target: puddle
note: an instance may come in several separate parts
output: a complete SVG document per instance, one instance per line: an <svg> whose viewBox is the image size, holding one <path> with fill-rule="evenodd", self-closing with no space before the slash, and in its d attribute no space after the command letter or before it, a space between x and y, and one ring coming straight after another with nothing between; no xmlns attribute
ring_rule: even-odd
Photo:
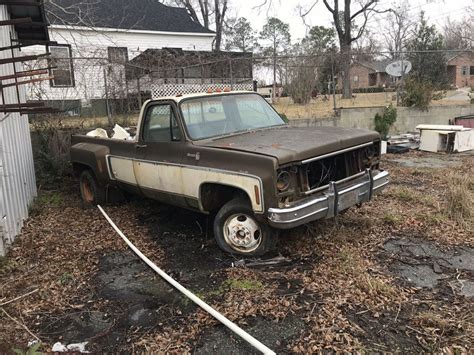
<svg viewBox="0 0 474 355"><path fill-rule="evenodd" d="M468 274L474 272L474 249L467 247L457 247L446 251L442 250L433 243L428 241L405 239L391 239L384 244L384 250L395 256L398 260L393 263L391 267L393 271L404 279L418 287L433 288L437 287L440 280L453 278L453 275L461 271ZM462 286L453 288L461 295L471 297L474 295L474 281L465 280Z"/></svg>

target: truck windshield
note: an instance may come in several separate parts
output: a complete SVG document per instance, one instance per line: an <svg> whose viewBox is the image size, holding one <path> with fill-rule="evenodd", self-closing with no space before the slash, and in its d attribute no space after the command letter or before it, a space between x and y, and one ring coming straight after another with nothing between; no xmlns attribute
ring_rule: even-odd
<svg viewBox="0 0 474 355"><path fill-rule="evenodd" d="M223 94L225 95L202 97L191 99L186 99L180 105L187 131L191 139L198 140L241 132L256 129L284 125L285 123L282 119L262 97L256 94Z"/></svg>

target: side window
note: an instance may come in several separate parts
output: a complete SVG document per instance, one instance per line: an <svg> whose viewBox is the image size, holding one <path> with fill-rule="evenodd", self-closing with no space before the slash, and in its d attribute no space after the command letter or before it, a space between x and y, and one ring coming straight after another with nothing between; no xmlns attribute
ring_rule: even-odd
<svg viewBox="0 0 474 355"><path fill-rule="evenodd" d="M142 137L145 142L162 142L181 141L181 134L175 114L172 108L169 104L164 104L162 105L155 105L148 108L145 118L145 120Z"/></svg>

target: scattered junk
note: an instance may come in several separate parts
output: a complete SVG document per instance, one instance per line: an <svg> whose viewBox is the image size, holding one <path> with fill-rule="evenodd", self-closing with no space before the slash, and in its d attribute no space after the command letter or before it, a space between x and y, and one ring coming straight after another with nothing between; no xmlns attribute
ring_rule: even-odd
<svg viewBox="0 0 474 355"><path fill-rule="evenodd" d="M65 352L70 353L68 352L79 353L90 353L85 348L88 343L88 342L77 343L66 345L65 345L60 342L56 342L53 346L51 351L55 353L56 352Z"/></svg>
<svg viewBox="0 0 474 355"><path fill-rule="evenodd" d="M462 152L474 150L474 129L466 128L461 125L435 125L423 124L417 126L416 129L420 131L420 150L431 152L445 152L449 153Z"/></svg>
<svg viewBox="0 0 474 355"><path fill-rule="evenodd" d="M116 124L113 129L113 134L110 138L111 139L126 140L133 140L132 136L129 132L130 128L124 128L117 124ZM107 131L105 129L101 128L97 128L87 133L86 135L90 137L103 138L109 138Z"/></svg>
<svg viewBox="0 0 474 355"><path fill-rule="evenodd" d="M450 125L460 125L464 127L465 128L473 128L474 130L474 115L466 115L462 116L459 116L454 118L454 120L450 120Z"/></svg>
<svg viewBox="0 0 474 355"><path fill-rule="evenodd" d="M249 260L243 259L232 262L231 265L233 267L254 267L267 266L271 267L275 266L290 265L293 261L289 258L279 255L279 256L264 260L259 259L257 260Z"/></svg>
<svg viewBox="0 0 474 355"><path fill-rule="evenodd" d="M132 138L129 132L124 128L116 124L113 129L114 135L113 133L112 139L129 140L133 139Z"/></svg>
<svg viewBox="0 0 474 355"><path fill-rule="evenodd" d="M96 129L87 133L86 135L90 137L107 138L108 138L108 135L106 130L101 128L96 128Z"/></svg>
<svg viewBox="0 0 474 355"><path fill-rule="evenodd" d="M412 149L418 149L420 144L420 134L417 132L407 132L409 133L391 136L387 141L383 141L382 148L382 154L390 153L391 154L401 154L406 153ZM386 147L384 150L384 146Z"/></svg>

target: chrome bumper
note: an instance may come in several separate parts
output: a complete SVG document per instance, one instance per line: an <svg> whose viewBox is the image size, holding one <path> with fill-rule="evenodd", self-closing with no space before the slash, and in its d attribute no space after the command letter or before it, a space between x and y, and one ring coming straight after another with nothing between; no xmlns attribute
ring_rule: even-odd
<svg viewBox="0 0 474 355"><path fill-rule="evenodd" d="M361 175L357 175L352 179L349 180L345 179L340 182L331 182L328 188L310 197L297 202L293 205L287 208L270 208L268 211L268 219L271 226L281 229L289 229L315 220L333 217L352 206L357 205L370 200L374 194L380 192L389 182L389 173L385 171L375 171L367 170Z"/></svg>

